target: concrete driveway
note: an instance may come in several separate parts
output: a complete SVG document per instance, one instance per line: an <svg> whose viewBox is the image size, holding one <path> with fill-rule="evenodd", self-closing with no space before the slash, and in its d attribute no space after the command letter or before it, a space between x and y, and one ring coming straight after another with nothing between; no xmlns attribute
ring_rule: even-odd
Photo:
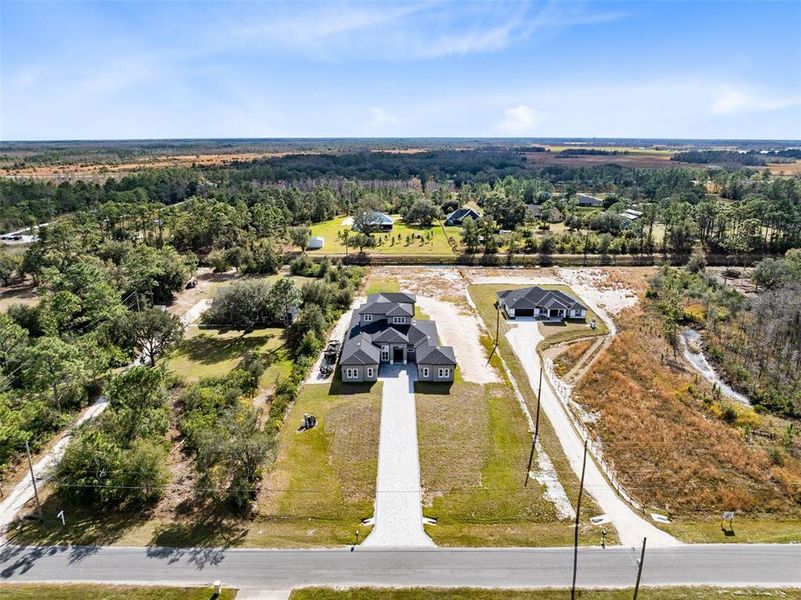
<svg viewBox="0 0 801 600"><path fill-rule="evenodd" d="M368 547L433 547L434 543L426 534L423 527L422 502L414 388L417 373L415 365L382 365L378 379L383 382L377 482L374 521L374 528L362 545Z"/></svg>

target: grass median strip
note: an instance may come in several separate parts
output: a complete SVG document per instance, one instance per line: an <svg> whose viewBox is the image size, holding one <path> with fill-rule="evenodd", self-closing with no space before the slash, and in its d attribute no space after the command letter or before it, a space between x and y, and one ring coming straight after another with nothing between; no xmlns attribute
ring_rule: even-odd
<svg viewBox="0 0 801 600"><path fill-rule="evenodd" d="M233 600L236 596L236 590L224 589L221 594L215 595L212 587L181 587L96 585L88 584L63 584L0 584L0 600L39 600L46 598L53 600L208 600L213 597L219 600Z"/></svg>

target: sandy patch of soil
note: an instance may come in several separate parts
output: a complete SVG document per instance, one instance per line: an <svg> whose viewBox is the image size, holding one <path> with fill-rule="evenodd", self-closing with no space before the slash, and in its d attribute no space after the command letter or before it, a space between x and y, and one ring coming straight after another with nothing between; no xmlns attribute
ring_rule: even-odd
<svg viewBox="0 0 801 600"><path fill-rule="evenodd" d="M495 370L490 364L484 348L480 343L481 331L481 326L477 315L472 311L461 309L452 303L425 296L418 296L418 304L421 310L437 323L440 341L443 345L452 346L462 377L466 381L483 384L501 381Z"/></svg>
<svg viewBox="0 0 801 600"><path fill-rule="evenodd" d="M441 343L453 347L462 378L466 381L484 384L500 381L499 375L490 364L485 350L481 343L482 325L475 311L470 305L467 298L467 282L458 268L425 268L385 268L377 271L380 276L397 279L402 290L417 294L420 310L436 322Z"/></svg>

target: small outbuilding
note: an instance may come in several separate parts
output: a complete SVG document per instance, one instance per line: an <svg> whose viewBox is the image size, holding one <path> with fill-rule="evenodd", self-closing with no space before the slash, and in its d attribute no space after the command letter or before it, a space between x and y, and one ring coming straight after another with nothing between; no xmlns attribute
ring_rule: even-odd
<svg viewBox="0 0 801 600"><path fill-rule="evenodd" d="M642 217L643 214L642 211L628 208L619 214L630 221L634 221Z"/></svg>
<svg viewBox="0 0 801 600"><path fill-rule="evenodd" d="M308 249L313 250L322 249L324 246L324 241L325 241L323 237L316 236L309 239L307 246Z"/></svg>

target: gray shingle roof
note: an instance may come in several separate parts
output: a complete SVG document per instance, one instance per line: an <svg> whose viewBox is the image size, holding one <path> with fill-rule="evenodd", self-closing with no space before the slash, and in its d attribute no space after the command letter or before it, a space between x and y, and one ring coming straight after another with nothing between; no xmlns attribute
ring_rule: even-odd
<svg viewBox="0 0 801 600"><path fill-rule="evenodd" d="M370 336L373 343L403 343L407 344L409 340L408 336L402 333L393 327L388 327L388 328Z"/></svg>
<svg viewBox="0 0 801 600"><path fill-rule="evenodd" d="M455 355L451 346L430 346L426 345L418 349L416 361L418 364L439 365L456 366Z"/></svg>
<svg viewBox="0 0 801 600"><path fill-rule="evenodd" d="M576 299L559 290L551 290L542 288L538 286L532 287L498 292L497 296L499 300L509 308L517 310L522 309L545 308L545 309L556 308L562 308L570 310L577 309L587 310Z"/></svg>
<svg viewBox="0 0 801 600"><path fill-rule="evenodd" d="M472 208L467 207L463 207L457 209L451 213L446 217L446 221L453 222L462 222L465 218L470 217L476 219L480 218L480 214Z"/></svg>
<svg viewBox="0 0 801 600"><path fill-rule="evenodd" d="M361 333L345 341L343 347L340 364L348 366L369 365L375 365L379 364L380 352L372 343L368 335Z"/></svg>

